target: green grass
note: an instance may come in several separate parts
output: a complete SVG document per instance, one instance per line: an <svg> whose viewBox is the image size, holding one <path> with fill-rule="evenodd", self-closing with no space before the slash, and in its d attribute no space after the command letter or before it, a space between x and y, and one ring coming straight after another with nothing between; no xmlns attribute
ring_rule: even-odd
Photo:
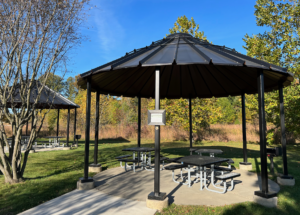
<svg viewBox="0 0 300 215"><path fill-rule="evenodd" d="M4 177L0 174L0 214L16 214L71 191L76 188L76 181L83 176L83 170L84 148L83 141L81 141L78 148L67 151L58 151L42 152L30 154L26 170L24 176L26 180L21 183L12 185L4 184ZM289 146L288 151L289 173L295 177L297 184L293 187L281 187L277 209L267 209L251 202L220 207L192 206L186 206L172 205L161 213L157 214L259 214L299 214L300 208L299 204L300 200L300 187L297 183L300 175L299 171L300 163L300 147ZM102 165L104 170L108 168L119 166L119 162L114 159L116 156L124 154L121 150L126 147L136 146L136 141L129 142L121 139L112 140L101 140L101 144L99 144L99 161ZM225 152L220 156L232 158L235 162L234 166L238 167L238 163L242 160L242 143L232 142L225 143L219 142L205 142L194 146L204 146L208 148L216 148L221 149ZM170 157L174 157L188 155L189 142L168 142L166 141L161 143L161 150L164 155ZM253 144L248 144L248 152L249 162L252 162L254 171L258 170L260 163L259 145ZM275 174L282 171L282 165L281 158L275 158ZM142 140L143 146L149 146L153 147L153 141ZM91 142L90 149L90 161L93 162L93 142ZM275 179L275 175L271 178Z"/></svg>

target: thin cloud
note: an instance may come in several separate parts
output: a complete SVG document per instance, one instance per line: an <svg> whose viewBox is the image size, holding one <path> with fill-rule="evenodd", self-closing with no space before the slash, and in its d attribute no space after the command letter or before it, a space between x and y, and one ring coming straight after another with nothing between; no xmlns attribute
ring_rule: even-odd
<svg viewBox="0 0 300 215"><path fill-rule="evenodd" d="M125 35L125 33L124 29L117 18L117 16L106 6L102 4L101 5L101 9L99 10L95 10L95 23L97 31L97 34L99 41L101 53L102 51L104 55L103 57L108 59L110 54L112 54L115 49L120 45L122 44L122 41Z"/></svg>

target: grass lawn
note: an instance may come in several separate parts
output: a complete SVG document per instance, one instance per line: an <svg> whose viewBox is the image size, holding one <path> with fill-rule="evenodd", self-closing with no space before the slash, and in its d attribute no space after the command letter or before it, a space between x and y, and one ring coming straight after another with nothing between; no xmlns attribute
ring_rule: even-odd
<svg viewBox="0 0 300 215"><path fill-rule="evenodd" d="M58 151L42 152L30 154L24 177L27 179L23 182L15 185L4 184L4 177L0 174L0 214L15 214L36 206L42 203L64 194L76 188L76 181L83 176L83 170L84 148L83 141L81 141L78 148L67 151ZM289 173L295 177L297 184L293 187L281 187L281 191L278 195L278 209L269 209L249 202L221 207L189 206L172 205L162 212L156 214L279 214L300 214L300 185L297 183L300 175L299 171L300 163L300 146L289 146L288 151ZM101 140L99 147L99 161L102 165L104 170L108 168L119 166L119 163L113 157L124 154L121 149L127 147L136 146L136 141L129 142L129 141L118 139L116 140ZM205 142L194 146L202 146L221 149L225 152L220 156L232 158L235 162L234 166L238 168L238 164L242 159L242 143L234 142ZM161 150L164 155L170 157L174 157L188 155L189 142L175 142L161 141ZM249 153L248 151L249 162L252 162L254 171L258 170L260 165L259 152L259 145L255 144L248 144ZM282 173L282 165L281 158L274 158L275 173ZM143 146L149 146L153 147L153 141L142 140ZM90 147L90 161L93 162L93 141ZM270 178L275 179L275 177L270 176Z"/></svg>

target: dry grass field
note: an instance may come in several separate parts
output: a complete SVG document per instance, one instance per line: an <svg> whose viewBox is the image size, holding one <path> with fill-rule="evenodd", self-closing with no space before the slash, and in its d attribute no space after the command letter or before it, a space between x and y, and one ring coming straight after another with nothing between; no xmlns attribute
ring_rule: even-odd
<svg viewBox="0 0 300 215"><path fill-rule="evenodd" d="M203 136L203 140L210 141L226 142L231 141L242 141L242 125L228 124L212 124L209 129L201 134ZM128 126L120 125L106 125L101 127L99 133L99 138L103 139L110 138L120 138L133 139L137 137L137 124L127 125ZM179 140L184 141L189 139L189 132L172 126L161 126L161 140L168 141L166 140L175 141ZM258 127L251 124L247 124L247 141L255 143L259 141ZM154 126L143 125L141 137L144 139L154 139ZM39 136L41 137L51 135L56 135L56 129L49 133L46 123L43 127ZM66 136L66 124L61 122L60 128L59 135ZM76 133L82 135L82 138L84 138L84 127L78 127ZM8 124L5 128L9 135L11 132L11 128ZM73 126L71 123L70 128L70 136L73 137ZM94 137L94 131L92 127L91 132L91 137ZM23 134L25 134L26 129L24 125ZM30 124L28 129L30 132Z"/></svg>

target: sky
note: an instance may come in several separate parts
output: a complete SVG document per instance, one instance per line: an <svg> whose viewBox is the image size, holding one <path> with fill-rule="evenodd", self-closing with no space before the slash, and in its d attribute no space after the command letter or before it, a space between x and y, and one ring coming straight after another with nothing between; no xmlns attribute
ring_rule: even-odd
<svg viewBox="0 0 300 215"><path fill-rule="evenodd" d="M204 32L207 39L217 45L224 45L230 48L234 48L240 53L247 54L243 47L244 43L243 39L246 34L252 35L265 32L266 28L262 27L256 25L256 19L254 15L255 9L255 0L232 0L228 1L224 0L159 0L91 0L92 9L89 17L81 31L82 34L88 37L73 53L68 68L70 72L67 76L74 76L85 72L121 57L127 52L150 45L152 41L160 40L169 33L169 29L173 27L178 17L185 15L189 20L192 16L197 24L199 24L200 30Z"/></svg>

